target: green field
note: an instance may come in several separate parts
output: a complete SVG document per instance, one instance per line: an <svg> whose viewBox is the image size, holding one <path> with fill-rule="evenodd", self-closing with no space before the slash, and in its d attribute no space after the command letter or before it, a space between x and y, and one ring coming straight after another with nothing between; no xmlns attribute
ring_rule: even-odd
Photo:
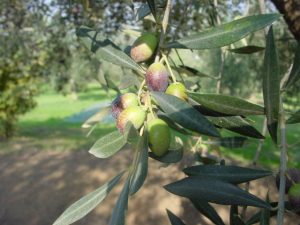
<svg viewBox="0 0 300 225"><path fill-rule="evenodd" d="M114 92L107 93L96 86L89 86L87 90L78 94L77 100L69 96L65 96L51 92L45 93L37 97L37 107L30 112L21 117L17 129L17 135L11 140L3 143L0 151L3 153L27 149L34 149L46 151L65 151L88 150L91 146L98 138L111 131L116 128L112 122L101 123L94 131L91 135L87 137L88 129L81 128L82 122L78 121L71 122L67 119L98 103L104 103L108 104L115 96ZM241 161L245 159L248 165L253 158L259 141L254 139L249 139L244 148L234 149L229 149L221 148L221 153L227 158ZM300 127L296 125L288 125L288 135L287 137L289 145L289 162L290 166L300 166L300 162L299 145L293 145L300 137ZM259 161L259 164L270 167L277 167L279 160L279 151L268 136L264 144ZM257 121L255 125L258 130L262 130L262 118L252 118ZM236 134L227 132L222 133L227 136L236 136Z"/></svg>

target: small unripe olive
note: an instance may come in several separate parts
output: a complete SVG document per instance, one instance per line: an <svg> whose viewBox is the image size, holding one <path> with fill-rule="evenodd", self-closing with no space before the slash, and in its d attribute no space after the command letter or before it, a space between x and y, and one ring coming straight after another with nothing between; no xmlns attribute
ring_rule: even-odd
<svg viewBox="0 0 300 225"><path fill-rule="evenodd" d="M188 99L188 97L186 93L186 89L184 85L182 83L178 82L174 83L173 83L169 85L166 91L166 93L177 97L185 101L189 100Z"/></svg>
<svg viewBox="0 0 300 225"><path fill-rule="evenodd" d="M154 91L165 92L166 88L167 90L168 84L169 74L166 68L163 64L158 62L159 63L154 63L150 65L146 72L146 83L149 90Z"/></svg>
<svg viewBox="0 0 300 225"><path fill-rule="evenodd" d="M168 151L170 144L171 138L171 134L170 129L168 125L164 120L156 118L148 122L149 144L149 146L152 152L157 156L163 156Z"/></svg>
<svg viewBox="0 0 300 225"><path fill-rule="evenodd" d="M124 133L124 130L126 125L129 120L137 130L138 129L143 125L146 117L146 112L141 107L137 106L131 106L127 108L120 113L117 119L117 127L121 133Z"/></svg>
<svg viewBox="0 0 300 225"><path fill-rule="evenodd" d="M300 210L300 183L296 183L292 185L289 190L288 195L289 201L291 205L291 207L297 211Z"/></svg>
<svg viewBox="0 0 300 225"><path fill-rule="evenodd" d="M300 171L298 169L294 168L291 168L286 171L286 184L285 193L288 193L290 188L291 187L293 183L299 183L300 181ZM279 172L276 176L276 185L279 191L280 181L280 177Z"/></svg>
<svg viewBox="0 0 300 225"><path fill-rule="evenodd" d="M117 97L112 103L111 108L113 117L116 118L117 118L122 111L127 108L131 106L138 106L138 98L136 94L132 93L126 93L122 95Z"/></svg>
<svg viewBox="0 0 300 225"><path fill-rule="evenodd" d="M154 34L150 33L145 33L136 40L132 46L130 54L132 59L136 62L144 62L151 58L154 53L158 43L158 39L157 38Z"/></svg>

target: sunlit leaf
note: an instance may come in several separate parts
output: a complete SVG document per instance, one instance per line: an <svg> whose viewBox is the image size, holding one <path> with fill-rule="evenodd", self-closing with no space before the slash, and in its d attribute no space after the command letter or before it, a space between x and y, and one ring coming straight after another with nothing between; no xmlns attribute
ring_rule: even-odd
<svg viewBox="0 0 300 225"><path fill-rule="evenodd" d="M216 128L202 115L190 105L184 101L174 96L166 94L159 92L152 92L152 95L158 103L162 109L170 119L187 129L206 135L219 137L220 135Z"/></svg>
<svg viewBox="0 0 300 225"><path fill-rule="evenodd" d="M89 128L93 125L100 122L101 121L105 118L107 117L111 110L111 108L112 107L108 106L101 109L101 110L92 116L87 120L85 122L82 126L82 128Z"/></svg>
<svg viewBox="0 0 300 225"><path fill-rule="evenodd" d="M276 46L275 43L272 26L271 26L268 33L267 38L265 54L264 60L263 81L263 96L266 113L267 119L267 123L269 132L274 142L277 143L277 137L278 117L279 111L280 91L279 82L280 84L279 71L279 66Z"/></svg>
<svg viewBox="0 0 300 225"><path fill-rule="evenodd" d="M121 148L125 146L126 142L126 140L122 134L118 131L114 131L110 133L99 139L92 147L88 152L99 158L107 158L113 155L120 150L121 150Z"/></svg>
<svg viewBox="0 0 300 225"><path fill-rule="evenodd" d="M255 169L235 166L231 166L209 165L198 165L196 166L188 167L183 170L183 172L190 176L196 176L207 177L222 180L230 183L237 184L243 183L246 182L264 177L272 175L271 171Z"/></svg>
<svg viewBox="0 0 300 225"><path fill-rule="evenodd" d="M204 94L192 92L188 92L188 95L194 100L203 106L214 111L232 115L263 115L264 113L264 107L261 106L256 104L251 103L240 98L235 97L226 95L214 94Z"/></svg>
<svg viewBox="0 0 300 225"><path fill-rule="evenodd" d="M86 215L105 199L105 198L117 183L118 183L124 172L122 172L110 181L94 191L85 196L73 204L68 208L65 211L54 223L53 225L67 225L71 224L80 219Z"/></svg>
<svg viewBox="0 0 300 225"><path fill-rule="evenodd" d="M167 44L166 47L169 48L176 48L201 49L205 49L216 48L228 45L237 41L243 38L249 34L253 32L261 29L271 24L278 19L279 19L280 15L278 14L262 14L260 15L250 16L239 19L207 30L199 33L188 36Z"/></svg>
<svg viewBox="0 0 300 225"><path fill-rule="evenodd" d="M200 199L209 202L225 205L233 205L231 204L239 205L243 205L254 206L264 208L270 208L269 204L240 188L235 185L219 180L206 177L192 176L193 177L188 177L176 182L166 185L165 188L168 191L174 194L191 199Z"/></svg>
<svg viewBox="0 0 300 225"><path fill-rule="evenodd" d="M104 60L123 67L143 72L142 68L132 59L125 53L122 51L114 44L109 40L107 39L103 39L99 33L87 27L81 26L77 31L77 35L87 48L91 50L95 55L97 59L102 60Z"/></svg>

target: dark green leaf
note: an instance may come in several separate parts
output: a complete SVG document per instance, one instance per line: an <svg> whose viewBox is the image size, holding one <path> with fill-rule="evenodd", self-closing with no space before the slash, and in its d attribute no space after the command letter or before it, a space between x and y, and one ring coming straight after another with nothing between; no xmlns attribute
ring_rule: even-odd
<svg viewBox="0 0 300 225"><path fill-rule="evenodd" d="M166 94L159 92L152 92L153 96L167 116L175 122L187 129L197 132L201 134L206 134L204 135L219 137L220 135L216 128L201 114L190 105L184 101L174 96Z"/></svg>
<svg viewBox="0 0 300 225"><path fill-rule="evenodd" d="M201 153L200 155L197 151L194 155L196 161L203 163L204 165L217 164L218 162L216 158L209 157L205 157L201 156Z"/></svg>
<svg viewBox="0 0 300 225"><path fill-rule="evenodd" d="M124 139L128 142L126 143L133 144L137 144L140 138L139 132L138 131L130 121L129 120L126 124L124 134Z"/></svg>
<svg viewBox="0 0 300 225"><path fill-rule="evenodd" d="M172 211L167 210L167 212L169 219L171 223L171 225L185 225L181 220L181 219L171 212Z"/></svg>
<svg viewBox="0 0 300 225"><path fill-rule="evenodd" d="M176 48L201 49L205 49L216 48L228 45L237 41L243 38L249 34L253 32L261 29L271 24L281 16L278 14L265 14L263 15L258 15L245 17L207 30L175 41L167 44L166 47L169 48Z"/></svg>
<svg viewBox="0 0 300 225"><path fill-rule="evenodd" d="M156 7L155 0L147 0L147 2L152 14L156 20Z"/></svg>
<svg viewBox="0 0 300 225"><path fill-rule="evenodd" d="M176 69L181 73L183 73L187 75L188 76L196 76L204 78L207 78L216 79L215 77L208 75L197 70L191 67L185 66L186 65L181 65Z"/></svg>
<svg viewBox="0 0 300 225"><path fill-rule="evenodd" d="M165 121L168 125L168 126L174 130L186 135L188 135L192 133L190 132L179 125L177 124L173 121L163 112L159 110L157 113L157 116Z"/></svg>
<svg viewBox="0 0 300 225"><path fill-rule="evenodd" d="M246 46L238 48L232 49L228 49L228 51L239 54L252 54L258 52L259 52L265 49L264 47L256 46L248 45L250 46Z"/></svg>
<svg viewBox="0 0 300 225"><path fill-rule="evenodd" d="M289 124L293 124L300 123L300 110L297 111L290 116L290 117L286 122Z"/></svg>
<svg viewBox="0 0 300 225"><path fill-rule="evenodd" d="M252 225L257 223L261 221L260 220L262 216L262 210L261 210L255 214L247 220L245 224L248 225ZM270 217L276 216L277 214L277 207L278 203L276 202L272 202L271 205L273 208L270 212ZM286 207L287 206L287 202L285 202Z"/></svg>
<svg viewBox="0 0 300 225"><path fill-rule="evenodd" d="M191 201L197 210L206 217L211 220L214 224L219 225L225 225L221 218L213 207L207 202L202 200L196 199L191 199Z"/></svg>
<svg viewBox="0 0 300 225"><path fill-rule="evenodd" d="M240 205L244 205L260 207L265 208L270 208L269 204L249 193L232 184L223 181L205 177L195 176L191 176L193 177L188 177L174 183L169 184L165 186L166 190L174 194L191 199L199 199L210 202L225 205L233 205L231 204Z"/></svg>
<svg viewBox="0 0 300 225"><path fill-rule="evenodd" d="M148 4L146 3L144 3L140 4L138 2L135 4L139 4L138 7L136 8L135 6L135 16L136 20L140 20L142 19L151 13L151 11Z"/></svg>
<svg viewBox="0 0 300 225"><path fill-rule="evenodd" d="M209 116L205 117L214 124L219 127L221 127L237 133L241 134L245 136L251 137L259 139L263 139L265 137L246 121L246 120L239 116L223 117L213 117Z"/></svg>
<svg viewBox="0 0 300 225"><path fill-rule="evenodd" d="M230 225L245 225L245 224L240 217L238 213L238 206L236 205L232 205L230 208Z"/></svg>
<svg viewBox="0 0 300 225"><path fill-rule="evenodd" d="M110 220L109 225L124 225L125 223L125 219L127 211L128 205L128 200L130 185L130 177L128 176L121 193L119 196L118 200L113 210L112 215Z"/></svg>
<svg viewBox="0 0 300 225"><path fill-rule="evenodd" d="M164 156L160 157L157 156L151 152L149 152L149 157L153 158L154 159L163 163L176 163L180 161L182 159L183 155L183 149L181 148L179 149L173 150L169 150Z"/></svg>
<svg viewBox="0 0 300 225"><path fill-rule="evenodd" d="M147 176L148 170L148 144L147 131L146 133L145 131L143 136L139 138L135 151L137 151L137 163L138 164L134 165L131 179L130 190L130 195L132 195L136 193L142 186Z"/></svg>
<svg viewBox="0 0 300 225"><path fill-rule="evenodd" d="M207 108L201 105L197 105L199 104L196 102L194 103L197 104L192 106L203 115L206 116L219 117L223 117L232 116L234 115L226 114L221 112L217 112L213 110ZM193 101L195 100L191 99L189 100Z"/></svg>
<svg viewBox="0 0 300 225"><path fill-rule="evenodd" d="M263 95L265 108L266 112L268 129L271 136L274 142L277 143L277 132L278 122L279 106L280 94L279 66L276 47L274 39L272 26L271 26L268 33L265 54L264 62L263 81Z"/></svg>
<svg viewBox="0 0 300 225"><path fill-rule="evenodd" d="M271 211L268 209L262 209L262 211L260 221L260 225L269 225L270 223Z"/></svg>
<svg viewBox="0 0 300 225"><path fill-rule="evenodd" d="M126 142L126 140L122 134L118 131L114 131L99 139L92 147L88 152L99 158L107 158L113 155L117 152L123 147L125 146Z"/></svg>
<svg viewBox="0 0 300 225"><path fill-rule="evenodd" d="M142 72L142 68L132 59L125 53L122 51L108 39L103 40L98 32L95 31L90 28L81 26L77 31L77 35L87 48L91 50L95 55L98 60L105 60L114 64L127 68L135 70Z"/></svg>
<svg viewBox="0 0 300 225"><path fill-rule="evenodd" d="M264 109L262 106L254 104L239 98L231 96L216 94L202 94L193 92L189 92L188 95L194 100L203 106L209 109L213 110L217 112L234 115L263 115L264 113Z"/></svg>
<svg viewBox="0 0 300 225"><path fill-rule="evenodd" d="M294 59L293 66L291 72L289 76L289 78L286 84L287 89L288 88L294 84L299 80L300 76L300 43L298 43L298 47L297 47Z"/></svg>
<svg viewBox="0 0 300 225"><path fill-rule="evenodd" d="M238 184L246 182L264 177L272 175L272 171L263 170L234 166L229 166L209 165L198 165L196 166L188 167L183 170L183 172L190 176L196 176L207 177L217 179L235 184Z"/></svg>
<svg viewBox="0 0 300 225"><path fill-rule="evenodd" d="M110 181L105 184L101 187L94 191L83 197L79 200L66 209L62 215L55 221L53 225L67 225L71 224L80 219L86 215L105 199L105 198L117 183L118 183L124 172L122 172Z"/></svg>

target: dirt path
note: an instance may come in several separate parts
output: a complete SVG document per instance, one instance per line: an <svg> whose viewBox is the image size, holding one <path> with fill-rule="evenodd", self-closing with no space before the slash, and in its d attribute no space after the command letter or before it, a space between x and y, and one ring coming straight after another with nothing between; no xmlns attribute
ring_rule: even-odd
<svg viewBox="0 0 300 225"><path fill-rule="evenodd" d="M64 210L69 205L82 196L97 188L121 171L128 165L131 155L129 151L123 151L119 153L112 158L107 160L101 160L94 157L86 152L81 151L73 152L54 152L26 150L0 156L0 225L50 225ZM145 186L134 196L130 200L127 220L129 225L156 225L169 224L166 216L165 209L167 208L180 216L186 221L187 225L200 224L207 224L186 200L179 198L168 193L162 188L163 185L176 180L183 176L176 166L170 166L166 168L160 167L161 164L150 160L149 174ZM114 205L122 186L118 185L104 202L91 213L83 219L75 224L94 225L107 225ZM272 193L276 192L271 185L256 183L254 187L260 186L256 190L260 197L264 198L269 187ZM291 217L291 220L285 222L289 225L297 225L300 217ZM220 207L221 215L227 215L227 207ZM222 216L226 222L227 220L226 216ZM277 196L271 196L272 199Z"/></svg>

